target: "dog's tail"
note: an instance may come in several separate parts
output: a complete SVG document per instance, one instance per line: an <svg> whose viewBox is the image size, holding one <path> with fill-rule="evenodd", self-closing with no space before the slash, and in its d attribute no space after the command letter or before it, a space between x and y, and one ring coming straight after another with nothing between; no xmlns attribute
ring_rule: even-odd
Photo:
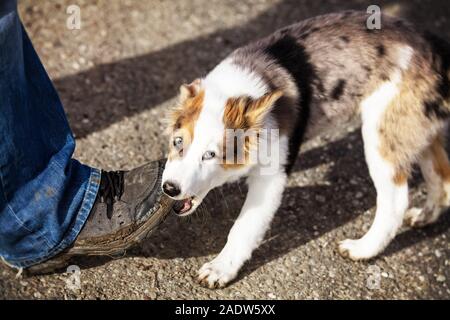
<svg viewBox="0 0 450 320"><path fill-rule="evenodd" d="M432 53L432 60L433 68L439 76L436 89L437 98L425 105L427 110L432 110L440 118L450 118L450 42L430 32L425 32L424 37L430 46Z"/></svg>

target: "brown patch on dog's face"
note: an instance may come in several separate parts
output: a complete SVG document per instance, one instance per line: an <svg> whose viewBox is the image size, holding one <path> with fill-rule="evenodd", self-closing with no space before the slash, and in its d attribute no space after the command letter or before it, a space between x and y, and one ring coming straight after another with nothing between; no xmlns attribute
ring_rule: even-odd
<svg viewBox="0 0 450 320"><path fill-rule="evenodd" d="M264 123L274 104L284 93L278 90L265 95L258 99L253 99L247 96L228 99L224 111L223 120L225 129L223 143L223 161L222 166L226 169L238 168L248 164L250 150L257 145L259 134L259 130L263 128ZM242 153L243 159L238 159L239 147L243 148ZM233 146L233 152L227 152L227 146ZM227 153L234 155L233 160L227 158ZM229 129L235 130L231 137Z"/></svg>
<svg viewBox="0 0 450 320"><path fill-rule="evenodd" d="M246 96L242 97L228 99L225 109L223 119L226 128L239 129L257 129L261 128L267 115L269 114L275 102L284 94L278 90L271 93L267 94L256 100Z"/></svg>
<svg viewBox="0 0 450 320"><path fill-rule="evenodd" d="M190 135L192 140L194 136L194 130L195 124L199 116L202 109L204 97L204 92L203 90L193 97L188 98L182 103L182 107L176 111L175 111L174 115L175 119L174 125L174 129L178 130L182 128L188 131Z"/></svg>
<svg viewBox="0 0 450 320"><path fill-rule="evenodd" d="M205 92L200 87L200 81L197 80L188 85L182 85L180 88L180 93L178 102L179 106L171 113L171 121L169 129L171 132L171 138L168 159L170 160L177 157L181 157L193 140L194 136L194 130L196 122L198 119L203 106ZM181 137L182 144L181 146L176 144L174 140Z"/></svg>

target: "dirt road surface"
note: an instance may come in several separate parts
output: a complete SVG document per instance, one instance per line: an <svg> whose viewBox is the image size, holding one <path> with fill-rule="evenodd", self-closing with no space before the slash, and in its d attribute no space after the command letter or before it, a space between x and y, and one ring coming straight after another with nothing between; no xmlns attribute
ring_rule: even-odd
<svg viewBox="0 0 450 320"><path fill-rule="evenodd" d="M228 186L210 193L202 212L188 220L170 216L159 230L139 247L130 251L127 256L113 259L83 259L76 262L81 268L81 289L73 290L66 284L69 277L66 273L15 279L15 272L0 267L0 298L103 299L185 299L230 298L294 299L365 298L369 299L406 298L450 298L449 213L433 226L418 230L404 228L381 256L369 262L352 262L339 256L336 249L338 240L361 237L371 224L374 215L375 193L365 164L360 133L356 125L338 129L305 144L285 194L283 203L263 244L245 266L236 281L225 289L209 290L195 283L196 272L201 265L214 257L224 245L227 234L243 202L245 191L244 184ZM93 166L109 169L126 169L163 156L167 142L162 133L164 112L172 105L179 85L203 75L233 49L253 39L263 36L284 25L316 15L350 8L365 10L371 1L216 0L138 1L103 0L36 1L24 0L19 4L23 22L59 92L77 141L76 157ZM450 2L446 0L403 1L379 1L378 5L387 13L404 17L449 39L450 21ZM69 30L66 26L67 8L72 3L81 8L81 30ZM425 194L421 177L416 173L412 182L411 195L413 205L423 201Z"/></svg>

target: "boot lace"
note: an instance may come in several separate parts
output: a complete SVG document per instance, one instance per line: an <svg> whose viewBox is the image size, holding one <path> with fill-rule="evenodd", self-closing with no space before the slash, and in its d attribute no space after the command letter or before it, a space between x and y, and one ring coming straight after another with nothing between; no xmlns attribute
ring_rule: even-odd
<svg viewBox="0 0 450 320"><path fill-rule="evenodd" d="M120 200L124 190L124 171L102 171L101 177L101 181L99 189L99 195L101 203L106 203L107 209L107 215L108 219L111 219L113 214L113 207L115 202Z"/></svg>

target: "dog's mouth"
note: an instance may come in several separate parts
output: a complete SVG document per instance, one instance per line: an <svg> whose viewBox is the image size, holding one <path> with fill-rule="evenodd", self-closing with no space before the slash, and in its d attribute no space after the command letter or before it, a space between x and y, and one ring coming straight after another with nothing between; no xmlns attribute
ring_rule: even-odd
<svg viewBox="0 0 450 320"><path fill-rule="evenodd" d="M194 198L195 197L191 197L184 199L175 201L174 205L173 206L173 211L178 215L184 215L188 213L194 206L193 202Z"/></svg>

